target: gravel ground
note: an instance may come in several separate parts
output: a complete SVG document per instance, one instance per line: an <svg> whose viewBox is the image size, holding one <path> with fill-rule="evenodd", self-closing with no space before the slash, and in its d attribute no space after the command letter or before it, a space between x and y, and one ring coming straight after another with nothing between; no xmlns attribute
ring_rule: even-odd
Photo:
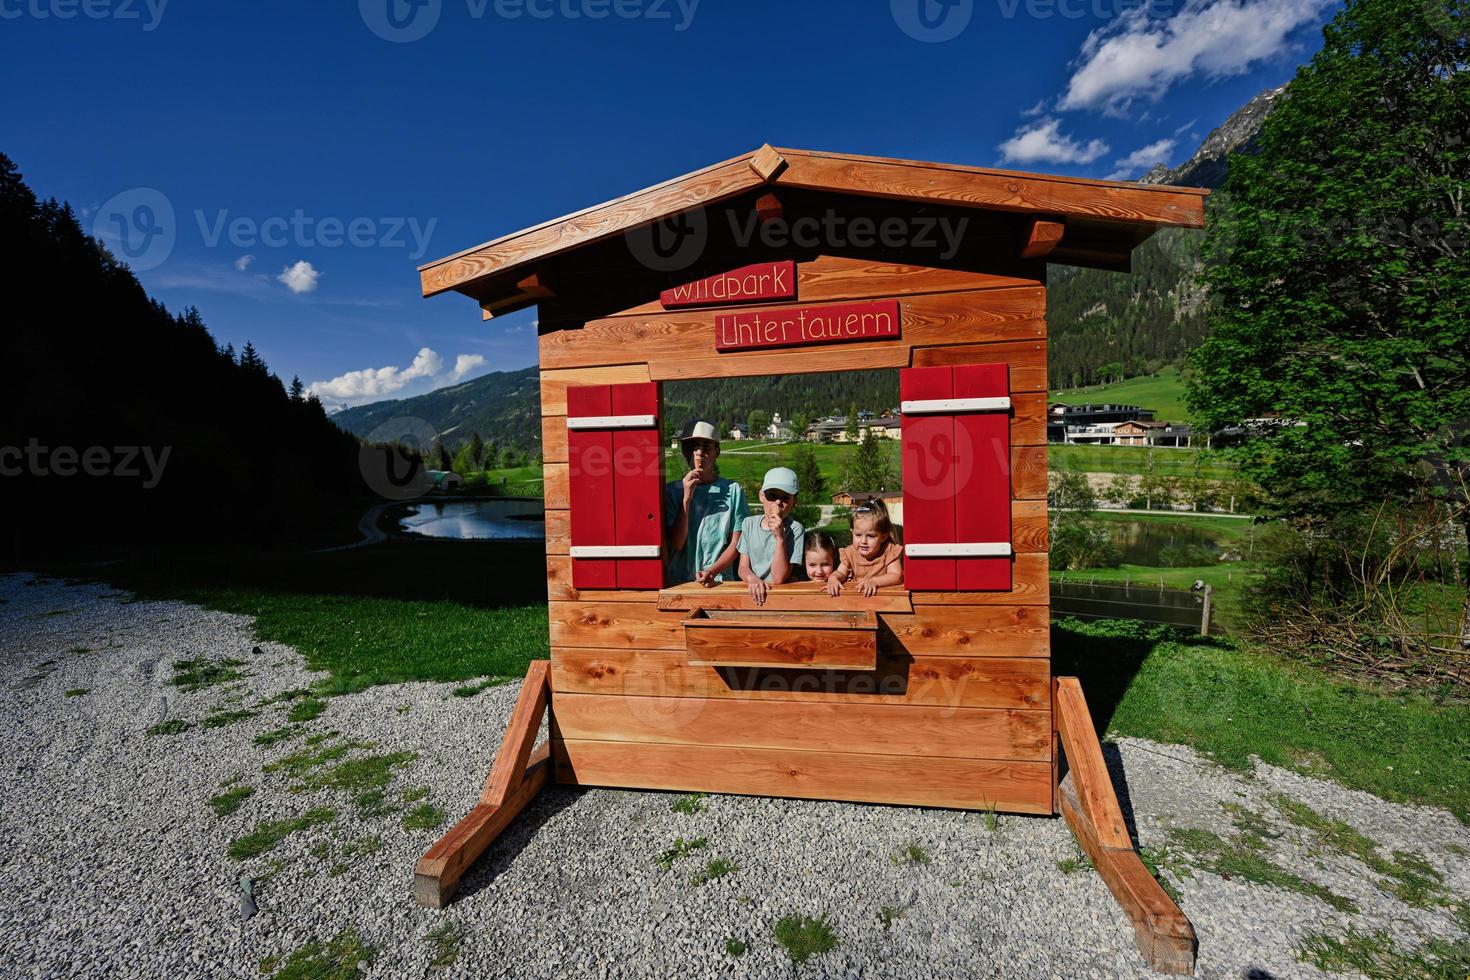
<svg viewBox="0 0 1470 980"><path fill-rule="evenodd" d="M411 901L412 865L442 829L404 829L403 814L426 801L460 817L474 801L516 696L516 684L460 699L444 684L408 683L335 699L295 737L264 747L254 737L282 726L293 702L257 703L316 680L292 649L255 642L249 619L172 602L139 602L108 588L16 575L0 578L0 698L6 722L0 740L0 974L17 976L260 977L262 961L354 928L375 952L363 965L366 976L661 977L665 976L1150 977L1133 946L1131 928L1094 871L1059 867L1077 853L1062 821L946 811L738 797L707 797L702 813L674 812L675 794L550 788L537 799L466 879L460 900L444 913L421 909ZM1143 846L1165 854L1164 866L1200 936L1199 977L1323 977L1295 955L1304 936L1353 924L1362 931L1387 929L1405 946L1461 935L1447 907L1414 908L1391 896L1362 863L1285 820L1271 798L1282 793L1371 837L1384 857L1397 850L1419 853L1442 878L1444 896L1470 894L1470 832L1445 811L1386 803L1366 794L1263 765L1250 778L1228 773L1185 748L1124 739L1116 749ZM1358 905L1351 916L1314 897L1211 873L1167 838L1171 828L1205 828L1232 839L1239 833L1224 803L1262 815L1257 829L1272 861ZM305 748L308 736L326 736L315 748L369 740L345 759L410 751L385 791L386 814L360 815L349 792L328 788L291 793L292 776L261 767ZM792 913L827 916L839 944L797 967L772 937L776 921ZM289 835L265 854L236 861L226 854L232 841L268 820L294 819L314 807L334 807L337 820ZM174 661L198 655L245 660L243 679L190 692L169 685ZM463 930L452 965L435 969L430 931L448 922ZM234 778L256 790L232 814L217 817L209 801ZM679 838L707 838L706 847L661 869L657 856ZM258 709L256 716L211 729L197 724L214 710ZM734 861L739 869L699 886L692 877L716 856ZM148 736L147 729L166 719L192 722L187 732ZM241 876L252 878L257 913L243 914ZM913 842L928 860L901 864L892 855ZM727 936L749 944L741 957L726 953ZM365 841L382 844L375 853L353 856ZM403 801L408 790L427 790L423 801Z"/></svg>

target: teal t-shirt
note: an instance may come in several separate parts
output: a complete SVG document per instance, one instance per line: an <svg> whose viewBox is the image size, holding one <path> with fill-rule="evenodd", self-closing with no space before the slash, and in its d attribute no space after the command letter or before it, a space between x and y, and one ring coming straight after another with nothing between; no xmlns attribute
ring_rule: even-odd
<svg viewBox="0 0 1470 980"><path fill-rule="evenodd" d="M754 515L744 519L740 528L741 536L738 548L740 554L749 556L752 571L765 581L770 582L775 543L773 535L761 526L763 515ZM804 546L804 527L796 520L788 520L784 530L787 558L792 566L792 574L787 581L793 581L801 577L802 561Z"/></svg>
<svg viewBox="0 0 1470 980"><path fill-rule="evenodd" d="M738 482L718 477L713 483L696 486L690 505L688 531L685 547L669 557L669 583L676 584L694 581L695 573L714 563L729 544L732 535L748 513L744 490ZM683 481L674 481L666 484L665 526L673 527L683 502ZM733 563L717 577L721 581L738 581L738 567Z"/></svg>

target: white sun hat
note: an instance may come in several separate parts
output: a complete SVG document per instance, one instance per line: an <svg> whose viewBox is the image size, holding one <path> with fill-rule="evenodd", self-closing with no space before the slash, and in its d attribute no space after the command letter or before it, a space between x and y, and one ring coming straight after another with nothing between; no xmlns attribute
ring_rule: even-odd
<svg viewBox="0 0 1470 980"><path fill-rule="evenodd" d="M696 439L713 441L717 444L721 443L717 426L713 422L703 419L697 419L686 422L683 427L680 438L681 444Z"/></svg>

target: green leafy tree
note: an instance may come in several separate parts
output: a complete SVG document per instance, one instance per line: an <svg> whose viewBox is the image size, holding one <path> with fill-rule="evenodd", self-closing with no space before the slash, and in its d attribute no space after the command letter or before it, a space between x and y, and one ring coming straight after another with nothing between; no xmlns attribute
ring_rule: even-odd
<svg viewBox="0 0 1470 980"><path fill-rule="evenodd" d="M858 443L849 460L846 472L846 489L852 492L874 492L888 490L893 479L880 439L869 429Z"/></svg>
<svg viewBox="0 0 1470 980"><path fill-rule="evenodd" d="M802 497L808 503L819 503L824 501L826 488L825 480L821 473L815 448L808 444L797 446L788 463L797 475Z"/></svg>
<svg viewBox="0 0 1470 980"><path fill-rule="evenodd" d="M1211 429L1273 415L1280 418L1237 451L1244 475L1270 492L1273 511L1308 523L1419 493L1432 493L1454 510L1467 537L1465 488L1470 476L1464 430L1470 415L1470 264L1466 254L1470 201L1470 58L1463 9L1452 0L1350 0L1325 29L1323 50L1299 70L1279 108L1265 122L1255 154L1233 156L1226 192L1213 211L1204 251L1214 264L1205 277L1214 297L1210 339L1192 356L1195 373L1186 393L1191 410Z"/></svg>
<svg viewBox="0 0 1470 980"><path fill-rule="evenodd" d="M749 438L754 439L761 439L765 437L770 420L769 416L765 411L757 409L750 412L747 419L747 424L749 431Z"/></svg>
<svg viewBox="0 0 1470 980"><path fill-rule="evenodd" d="M471 443L465 442L455 454L453 470L463 475L467 475L480 469L474 458Z"/></svg>

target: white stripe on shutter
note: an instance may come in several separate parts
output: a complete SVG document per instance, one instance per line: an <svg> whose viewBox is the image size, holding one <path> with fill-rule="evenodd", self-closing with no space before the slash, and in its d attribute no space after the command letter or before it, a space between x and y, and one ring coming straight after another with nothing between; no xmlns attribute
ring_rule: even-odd
<svg viewBox="0 0 1470 980"><path fill-rule="evenodd" d="M977 542L975 543L910 543L905 545L905 553L907 557L918 558L968 557L1009 557L1012 553L1012 545L1008 542Z"/></svg>
<svg viewBox="0 0 1470 980"><path fill-rule="evenodd" d="M991 397L903 401L900 406L900 412L904 415L933 414L950 414L974 412L985 412L1009 410L1012 406L1009 396Z"/></svg>
<svg viewBox="0 0 1470 980"><path fill-rule="evenodd" d="M571 546L569 555L573 558L589 559L654 558L661 556L661 547L657 545L625 545L623 546Z"/></svg>
<svg viewBox="0 0 1470 980"><path fill-rule="evenodd" d="M656 425L656 417L652 415L624 415L622 416L604 416L570 417L566 420L568 429L582 430L591 429L651 428Z"/></svg>

